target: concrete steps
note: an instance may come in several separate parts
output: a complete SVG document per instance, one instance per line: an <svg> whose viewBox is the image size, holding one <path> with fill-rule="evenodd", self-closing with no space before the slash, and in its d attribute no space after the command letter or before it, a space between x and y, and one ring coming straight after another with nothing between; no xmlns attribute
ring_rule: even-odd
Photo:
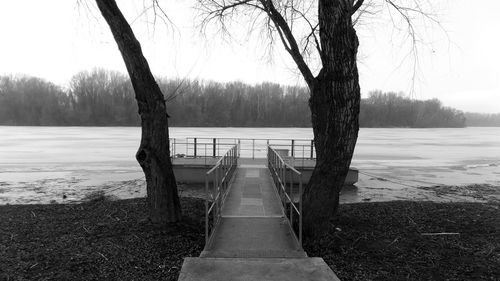
<svg viewBox="0 0 500 281"><path fill-rule="evenodd" d="M269 280L278 281L334 281L339 280L322 258L185 258L178 281L249 281L265 281Z"/></svg>

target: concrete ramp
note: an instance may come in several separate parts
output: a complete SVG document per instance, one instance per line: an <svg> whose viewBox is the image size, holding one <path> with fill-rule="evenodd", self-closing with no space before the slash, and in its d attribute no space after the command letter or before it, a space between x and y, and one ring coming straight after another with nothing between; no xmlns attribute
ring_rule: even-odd
<svg viewBox="0 0 500 281"><path fill-rule="evenodd" d="M253 281L260 281L302 281L306 280L311 281L334 281L339 280L322 258L185 258L181 272L178 281Z"/></svg>
<svg viewBox="0 0 500 281"><path fill-rule="evenodd" d="M211 244L207 246L200 256L201 257L228 258L232 257L239 258L298 258L307 257L306 253L296 244L287 221L283 218L236 218L223 218L216 235Z"/></svg>

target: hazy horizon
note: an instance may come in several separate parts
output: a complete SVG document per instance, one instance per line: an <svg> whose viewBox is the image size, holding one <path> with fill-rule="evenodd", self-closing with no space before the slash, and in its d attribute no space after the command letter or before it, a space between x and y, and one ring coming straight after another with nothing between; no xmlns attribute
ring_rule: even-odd
<svg viewBox="0 0 500 281"><path fill-rule="evenodd" d="M416 20L416 26L423 40L419 50L417 76L413 89L411 81L413 72L411 59L405 58L408 54L408 43L404 38L404 33L395 29L390 22L386 9L382 6L379 13L368 18L357 28L360 41L359 65L361 91L364 97L372 90L412 93L413 98L421 100L436 98L442 101L443 105L467 112L500 113L500 75L496 67L500 59L500 39L494 35L500 20L495 14L500 7L500 3L496 1L481 1L481 5L464 0L450 1L434 1L432 12L436 14L446 32L442 31L439 26L428 26ZM70 78L79 71L90 70L94 67L126 72L121 56L108 28L92 1L87 2L90 8L77 5L77 1L41 1L0 1L0 29L5 43L0 46L0 75L23 74L42 78L59 85L68 86ZM200 19L192 8L194 1L169 1L162 4L175 26L166 26L160 21L153 27L151 13L142 14L144 2L117 1L138 37L153 72L157 76L209 80L221 82L240 81L250 84L258 84L266 81L286 85L303 85L302 79L280 43L276 42L270 59L259 35L238 35L236 40L223 39L213 30L209 30L206 38L202 38L196 26ZM235 30L244 31L244 23L235 24Z"/></svg>

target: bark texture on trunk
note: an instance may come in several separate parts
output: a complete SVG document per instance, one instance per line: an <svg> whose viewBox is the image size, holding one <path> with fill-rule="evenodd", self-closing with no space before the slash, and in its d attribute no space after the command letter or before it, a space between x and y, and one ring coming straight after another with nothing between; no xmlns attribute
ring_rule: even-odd
<svg viewBox="0 0 500 281"><path fill-rule="evenodd" d="M109 26L123 58L134 89L141 119L142 134L141 143L136 155L137 160L144 171L147 185L147 195L151 220L156 223L177 222L181 217L181 211L175 178L170 157L169 144L168 119L164 97L151 72L148 64L142 52L141 47L130 26L122 14L114 0L96 0L98 7Z"/></svg>
<svg viewBox="0 0 500 281"><path fill-rule="evenodd" d="M339 195L350 165L358 135L359 123L360 90L356 60L358 41L356 33L352 25L351 15L352 5L349 0L319 0L319 9L320 39L323 68L313 82L309 84L311 95L309 102L317 157L316 165L310 181L303 194L304 227L305 233L309 235L319 235L328 224L328 220L332 218L338 207L339 201Z"/></svg>

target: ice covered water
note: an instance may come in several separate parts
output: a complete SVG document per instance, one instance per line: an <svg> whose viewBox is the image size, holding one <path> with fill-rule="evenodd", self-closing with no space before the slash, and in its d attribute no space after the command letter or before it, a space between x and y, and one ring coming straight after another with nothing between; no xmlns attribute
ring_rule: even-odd
<svg viewBox="0 0 500 281"><path fill-rule="evenodd" d="M135 160L135 154L140 141L140 128L134 127L18 127L0 126L0 202L7 197L18 196L25 198L36 194L37 190L28 194L11 194L16 185L21 190L27 183L36 186L48 185L60 190L101 186L109 182L133 180L142 177L141 169ZM476 183L484 183L500 186L500 128L417 129L389 128L361 128L352 164L362 172L358 187L386 188L391 186L391 181L400 182L410 186L415 185L431 186L436 184L461 185ZM187 137L210 138L285 139L313 139L312 129L308 128L195 128L178 127L170 129L170 136L184 141ZM296 153L309 155L307 141ZM404 188L406 185L394 185L394 188Z"/></svg>

